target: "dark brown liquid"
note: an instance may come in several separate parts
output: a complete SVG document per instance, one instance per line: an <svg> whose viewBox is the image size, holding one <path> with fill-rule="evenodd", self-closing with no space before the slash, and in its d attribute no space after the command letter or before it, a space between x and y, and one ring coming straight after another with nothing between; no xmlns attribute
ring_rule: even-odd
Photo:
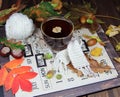
<svg viewBox="0 0 120 97"><path fill-rule="evenodd" d="M48 21L43 24L42 28L45 34L51 37L56 38L60 38L68 36L71 32L73 28L72 24L69 24L71 23L64 21L66 20L53 19L55 20L52 20ZM61 27L62 29L60 33L55 33L51 30L54 30L52 29L56 27Z"/></svg>

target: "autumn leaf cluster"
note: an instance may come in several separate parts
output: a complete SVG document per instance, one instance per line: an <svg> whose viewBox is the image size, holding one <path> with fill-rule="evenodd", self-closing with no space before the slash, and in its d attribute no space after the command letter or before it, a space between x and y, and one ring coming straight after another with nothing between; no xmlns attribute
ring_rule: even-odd
<svg viewBox="0 0 120 97"><path fill-rule="evenodd" d="M15 94L19 89L20 88L24 91L31 92L32 90L32 84L29 80L33 78L37 75L37 73L32 71L32 67L30 66L21 66L21 65L24 60L23 58L19 59L15 59L11 61L10 61L3 66L0 70L0 78L1 76L0 81L0 86L4 86L6 90L7 91L11 89L13 94Z"/></svg>

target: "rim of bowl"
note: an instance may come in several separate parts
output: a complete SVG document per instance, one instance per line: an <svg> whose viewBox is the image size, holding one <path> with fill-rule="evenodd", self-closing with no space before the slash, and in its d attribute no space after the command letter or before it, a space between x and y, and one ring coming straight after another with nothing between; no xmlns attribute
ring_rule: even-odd
<svg viewBox="0 0 120 97"><path fill-rule="evenodd" d="M40 29L41 29L42 34L43 34L48 37L52 39L64 39L68 37L73 34L74 29L74 25L72 21L67 19L63 17L52 17L50 18L49 18L41 23ZM54 20L57 19L65 21L71 24L72 25L72 29L70 33L66 36L64 37L56 38L49 36L46 34L44 32L42 28L44 23L45 23L51 20Z"/></svg>

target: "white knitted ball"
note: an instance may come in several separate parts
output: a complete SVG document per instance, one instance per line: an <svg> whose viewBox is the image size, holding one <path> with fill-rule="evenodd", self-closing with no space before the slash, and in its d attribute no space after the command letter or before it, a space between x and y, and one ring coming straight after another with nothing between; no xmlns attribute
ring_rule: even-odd
<svg viewBox="0 0 120 97"><path fill-rule="evenodd" d="M30 36L30 34L31 36L33 32L35 28L35 27L31 18L30 20L27 16L28 15L24 15L21 13L15 13L13 14L12 14L6 22L5 27L6 34L7 38L12 39L22 40Z"/></svg>

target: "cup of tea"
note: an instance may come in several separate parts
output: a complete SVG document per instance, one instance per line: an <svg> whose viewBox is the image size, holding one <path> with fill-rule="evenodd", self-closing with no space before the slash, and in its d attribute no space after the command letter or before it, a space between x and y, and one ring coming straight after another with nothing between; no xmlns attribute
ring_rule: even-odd
<svg viewBox="0 0 120 97"><path fill-rule="evenodd" d="M65 49L67 46L72 37L74 29L74 26L71 20L68 20L64 18L58 17L53 17L51 18L50 18L41 23L41 30L43 37L46 42L51 48L52 49L56 51L59 51Z"/></svg>

